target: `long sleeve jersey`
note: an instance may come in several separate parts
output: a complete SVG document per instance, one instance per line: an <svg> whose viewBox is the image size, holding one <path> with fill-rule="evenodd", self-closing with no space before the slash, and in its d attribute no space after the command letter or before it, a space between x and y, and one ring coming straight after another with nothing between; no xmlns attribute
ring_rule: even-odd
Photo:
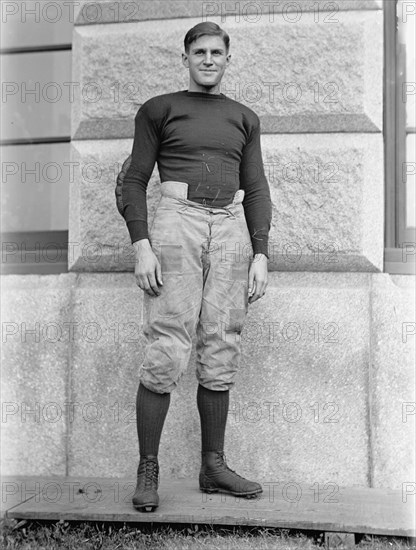
<svg viewBox="0 0 416 550"><path fill-rule="evenodd" d="M131 163L125 174L122 189L123 216L126 221L132 243L148 237L146 190L156 161L161 182L170 180L186 182L188 186L188 199L208 207L222 207L232 202L235 192L240 188L245 191L243 205L254 253L264 253L268 258L268 236L271 220L271 202L269 186L264 173L260 141L260 124L258 116L249 108L223 94L210 94L201 92L180 91L157 96L145 102L138 111L135 118L135 129Z"/></svg>

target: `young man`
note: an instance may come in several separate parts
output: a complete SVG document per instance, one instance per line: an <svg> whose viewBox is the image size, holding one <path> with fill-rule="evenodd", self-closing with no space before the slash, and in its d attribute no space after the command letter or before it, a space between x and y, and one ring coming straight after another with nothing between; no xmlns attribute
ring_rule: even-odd
<svg viewBox="0 0 416 550"><path fill-rule="evenodd" d="M197 405L201 421L202 463L199 479L200 489L206 492L222 492L245 497L254 497L263 491L261 486L238 475L226 465L224 454L224 436L229 404L229 390L233 386L240 356L240 335L249 304L264 296L267 284L268 237L271 219L271 199L261 157L259 118L252 110L220 93L220 82L230 61L229 36L215 23L203 22L190 29L184 39L183 65L189 70L189 90L160 95L145 102L135 116L135 132L130 165L119 177L121 211L125 219L136 254L135 276L138 285L144 292L144 331L147 343L137 396L137 427L140 455L133 506L140 511L154 510L159 502L157 491L159 483L158 453L160 439L172 392L187 366L190 357L193 334L197 333ZM162 196L149 233L147 224L146 189L156 161L159 169Z"/></svg>

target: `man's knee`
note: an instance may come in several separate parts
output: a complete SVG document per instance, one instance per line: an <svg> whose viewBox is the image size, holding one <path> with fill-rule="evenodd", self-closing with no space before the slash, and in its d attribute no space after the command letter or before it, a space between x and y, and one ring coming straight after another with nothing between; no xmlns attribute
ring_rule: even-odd
<svg viewBox="0 0 416 550"><path fill-rule="evenodd" d="M144 386L150 391L160 394L171 393L173 392L177 385L177 381L160 380L156 380L148 379L147 377L142 375L139 379L140 383Z"/></svg>
<svg viewBox="0 0 416 550"><path fill-rule="evenodd" d="M234 386L237 369L236 365L228 363L228 364L221 365L221 368L215 367L202 366L201 364L197 364L196 375L199 384L212 391L225 391L229 390Z"/></svg>
<svg viewBox="0 0 416 550"><path fill-rule="evenodd" d="M231 389L234 385L234 381L232 380L228 380L228 381L216 379L214 380L198 379L198 383L207 389L208 389L212 391L227 391Z"/></svg>
<svg viewBox="0 0 416 550"><path fill-rule="evenodd" d="M176 384L172 386L166 386L166 384L157 383L153 383L144 379L140 378L139 380L141 385L143 386L150 391L160 394L171 393L176 386Z"/></svg>

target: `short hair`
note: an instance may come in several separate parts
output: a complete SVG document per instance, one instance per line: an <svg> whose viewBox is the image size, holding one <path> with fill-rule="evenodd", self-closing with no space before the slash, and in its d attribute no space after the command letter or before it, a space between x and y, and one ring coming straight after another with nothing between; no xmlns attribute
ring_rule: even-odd
<svg viewBox="0 0 416 550"><path fill-rule="evenodd" d="M224 42L226 49L228 54L230 43L230 38L228 34L217 24L212 22L207 21L205 22L199 23L189 30L186 35L184 39L184 44L185 52L189 54L189 48L190 44L198 39L202 36L206 35L215 36L220 36Z"/></svg>

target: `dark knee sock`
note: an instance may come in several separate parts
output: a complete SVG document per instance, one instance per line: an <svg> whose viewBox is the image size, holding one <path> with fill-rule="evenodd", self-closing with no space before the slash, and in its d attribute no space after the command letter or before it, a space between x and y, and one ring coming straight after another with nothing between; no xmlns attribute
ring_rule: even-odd
<svg viewBox="0 0 416 550"><path fill-rule="evenodd" d="M148 390L144 385L140 384L138 389L136 403L136 411L137 431L139 443L140 456L151 455L158 455L160 441L163 427L170 403L170 393L159 394Z"/></svg>
<svg viewBox="0 0 416 550"><path fill-rule="evenodd" d="M206 388L199 384L197 395L197 403L201 424L201 429L202 451L224 451L224 440L226 424L229 406L229 391L214 391Z"/></svg>

